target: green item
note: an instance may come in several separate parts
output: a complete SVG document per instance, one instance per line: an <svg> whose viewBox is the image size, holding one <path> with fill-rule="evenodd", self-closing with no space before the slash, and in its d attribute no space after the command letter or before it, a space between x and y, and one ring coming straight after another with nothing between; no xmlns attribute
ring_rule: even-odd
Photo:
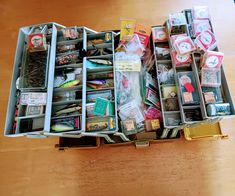
<svg viewBox="0 0 235 196"><path fill-rule="evenodd" d="M109 64L112 62L107 61L103 60L105 61L98 60L94 60L90 59L92 60L88 60L87 59L86 64L87 69L93 69L102 68L106 68L111 65Z"/></svg>
<svg viewBox="0 0 235 196"><path fill-rule="evenodd" d="M105 99L101 98L98 97L96 100L93 112L93 114L100 116L105 116L107 107L109 103L109 101Z"/></svg>
<svg viewBox="0 0 235 196"><path fill-rule="evenodd" d="M52 125L51 128L52 130L57 132L64 131L69 131L74 130L74 127L68 125L60 124L54 124L56 125Z"/></svg>
<svg viewBox="0 0 235 196"><path fill-rule="evenodd" d="M109 102L108 109L109 107L109 115L114 115L115 113L114 106L114 102Z"/></svg>
<svg viewBox="0 0 235 196"><path fill-rule="evenodd" d="M80 82L80 80L76 79L78 80L71 80L66 82L59 86L61 88L67 88L75 86L79 84Z"/></svg>

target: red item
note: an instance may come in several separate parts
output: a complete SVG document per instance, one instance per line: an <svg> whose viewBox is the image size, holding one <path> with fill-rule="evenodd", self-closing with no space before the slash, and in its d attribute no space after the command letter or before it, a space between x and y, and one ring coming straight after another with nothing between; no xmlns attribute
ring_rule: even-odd
<svg viewBox="0 0 235 196"><path fill-rule="evenodd" d="M194 88L191 83L186 83L184 86L187 91L187 92L191 93L194 92L195 89Z"/></svg>
<svg viewBox="0 0 235 196"><path fill-rule="evenodd" d="M206 51L206 52L203 56L203 58L201 64L204 68L220 68L223 62L224 54L220 52L214 51Z"/></svg>
<svg viewBox="0 0 235 196"><path fill-rule="evenodd" d="M42 33L38 33L36 34L32 34L28 35L28 47L30 51L35 51L33 50L37 51L42 50L46 50L46 41L45 41L46 39L44 34Z"/></svg>
<svg viewBox="0 0 235 196"><path fill-rule="evenodd" d="M38 33L40 34L32 34L28 35L28 42L29 40L28 45L30 47L42 47L43 45L43 38L44 34Z"/></svg>
<svg viewBox="0 0 235 196"><path fill-rule="evenodd" d="M122 79L122 84L124 88L128 88L128 81L127 77L124 77L123 81Z"/></svg>
<svg viewBox="0 0 235 196"><path fill-rule="evenodd" d="M196 48L193 42L189 36L185 37L183 37L179 39L176 39L174 43L175 43L174 46L178 54L183 55L188 54L194 51L195 49L196 51Z"/></svg>
<svg viewBox="0 0 235 196"><path fill-rule="evenodd" d="M203 49L204 51L209 50L213 50L215 49L217 44L216 43L216 39L214 35L211 31L207 30L206 30L202 32L196 37L195 42L197 46L198 47Z"/></svg>
<svg viewBox="0 0 235 196"><path fill-rule="evenodd" d="M190 54L182 55L178 54L175 50L173 51L172 52L172 59L176 66L176 67L187 64L191 63L192 59Z"/></svg>
<svg viewBox="0 0 235 196"><path fill-rule="evenodd" d="M145 47L147 47L150 37L151 31L151 27L140 24L136 24L135 31L134 33L137 34L140 40L141 44Z"/></svg>
<svg viewBox="0 0 235 196"><path fill-rule="evenodd" d="M172 46L174 46L176 40L187 37L187 34L185 33L183 34L171 35L171 38Z"/></svg>
<svg viewBox="0 0 235 196"><path fill-rule="evenodd" d="M145 119L148 120L154 119L158 119L162 122L163 120L161 111L156 108L152 106L150 106L145 112Z"/></svg>

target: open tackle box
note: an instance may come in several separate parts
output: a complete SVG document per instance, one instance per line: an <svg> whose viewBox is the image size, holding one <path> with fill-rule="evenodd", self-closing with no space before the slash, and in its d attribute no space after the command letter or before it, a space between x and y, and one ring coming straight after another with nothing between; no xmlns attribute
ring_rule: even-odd
<svg viewBox="0 0 235 196"><path fill-rule="evenodd" d="M188 9L181 12L170 14L168 20L162 25L150 27L138 24L133 20L122 20L120 31L97 32L86 27L68 27L55 23L40 24L21 28L19 33L5 128L5 136L14 137L18 136L39 137L56 136L61 137L56 147L63 150L67 147L84 148L96 148L102 144L115 146L135 143L136 147L147 147L151 142L173 141L181 138L183 132L187 140L207 138L228 138L222 133L218 122L224 118L232 117L235 112L234 106L222 64L223 54L219 51L208 10L204 7L196 6L192 9ZM100 137L104 139L100 143Z"/></svg>
<svg viewBox="0 0 235 196"><path fill-rule="evenodd" d="M218 122L224 118L229 118L235 115L234 105L225 75L222 62L223 58L223 53L219 52L218 46L207 7L195 6L193 10L189 9L177 13L169 14L169 20L162 26L153 27L153 35L157 68L159 83L161 89L160 93L162 102L162 110L165 128L169 129L169 120L168 111L171 111L170 115L177 119L177 124L171 123L170 125L176 126L175 130L180 129L184 130L186 139L191 140L195 138L199 139L211 137L216 137L227 138L227 136L222 134ZM165 88L166 81L168 83ZM169 97L166 99L167 94Z"/></svg>
<svg viewBox="0 0 235 196"><path fill-rule="evenodd" d="M35 137L58 136L73 138L79 138L87 136L100 137L104 137L111 141L106 133L114 133L118 130L117 123L116 96L114 79L115 75L113 63L114 49L114 32L99 33L86 27L67 27L54 23L49 23L20 28L19 34L10 95L6 120L5 130L4 135L11 137L22 136ZM103 117L99 116L99 112L104 112L94 104L98 96L101 102L107 99L108 109ZM98 115L91 113L94 108L97 110Z"/></svg>

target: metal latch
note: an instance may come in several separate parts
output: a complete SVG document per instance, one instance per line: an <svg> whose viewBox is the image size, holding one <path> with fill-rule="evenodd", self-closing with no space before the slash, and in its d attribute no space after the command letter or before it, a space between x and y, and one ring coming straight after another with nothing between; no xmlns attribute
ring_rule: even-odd
<svg viewBox="0 0 235 196"><path fill-rule="evenodd" d="M143 140L139 141L135 141L135 146L137 149L149 147L150 146L150 142L147 140Z"/></svg>

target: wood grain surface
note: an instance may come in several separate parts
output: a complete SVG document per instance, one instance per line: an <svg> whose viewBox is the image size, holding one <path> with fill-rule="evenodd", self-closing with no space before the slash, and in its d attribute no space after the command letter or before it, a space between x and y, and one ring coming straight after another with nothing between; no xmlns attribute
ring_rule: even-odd
<svg viewBox="0 0 235 196"><path fill-rule="evenodd" d="M0 196L69 196L112 195L122 196L143 195L147 196L152 195L171 195L231 196L235 195L235 138L234 127L235 119L226 120L221 123L224 133L229 134L229 140L205 141L188 142L183 139L179 141L153 144L147 149L136 150L133 146L113 147L105 147L89 150L69 150L62 152L55 149L54 145L58 142L58 138L40 139L14 138L3 138L3 131L14 57L18 32L19 27L45 22L54 21L69 26L75 25L79 26L83 25L98 30L119 29L121 18L135 18L138 22L150 25L162 24L166 20L168 13L177 11L197 5L210 5L210 11L221 49L225 54L225 69L232 94L235 95L235 15L235 8L232 0L200 0L196 1L190 0L144 0L87 0L67 1L51 0L0 0L0 7L0 63L1 67L0 76L0 126L1 130L0 143Z"/></svg>

